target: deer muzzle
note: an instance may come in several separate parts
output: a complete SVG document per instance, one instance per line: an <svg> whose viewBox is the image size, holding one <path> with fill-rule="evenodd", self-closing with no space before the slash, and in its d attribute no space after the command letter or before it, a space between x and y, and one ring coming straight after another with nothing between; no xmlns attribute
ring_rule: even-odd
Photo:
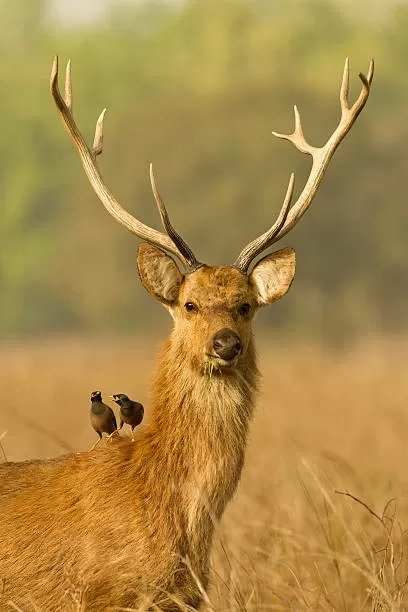
<svg viewBox="0 0 408 612"><path fill-rule="evenodd" d="M212 347L214 355L226 362L233 361L240 353L242 349L242 345L241 340L237 334L230 329L224 328L215 334L212 340Z"/></svg>

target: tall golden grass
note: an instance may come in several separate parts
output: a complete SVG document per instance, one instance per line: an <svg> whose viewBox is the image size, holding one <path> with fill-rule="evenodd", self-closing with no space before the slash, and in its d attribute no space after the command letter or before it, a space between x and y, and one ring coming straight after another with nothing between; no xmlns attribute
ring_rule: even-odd
<svg viewBox="0 0 408 612"><path fill-rule="evenodd" d="M212 568L212 586L208 596L207 608L218 611L299 610L408 610L407 494L408 490L408 375L408 339L374 341L341 353L332 353L319 347L263 345L259 351L263 383L240 487L217 532ZM84 341L62 338L51 341L3 348L0 352L0 438L2 450L9 460L53 456L70 449L85 450L97 439L88 422L89 393L98 388L106 395L122 391L149 406L149 385L158 343L149 339Z"/></svg>

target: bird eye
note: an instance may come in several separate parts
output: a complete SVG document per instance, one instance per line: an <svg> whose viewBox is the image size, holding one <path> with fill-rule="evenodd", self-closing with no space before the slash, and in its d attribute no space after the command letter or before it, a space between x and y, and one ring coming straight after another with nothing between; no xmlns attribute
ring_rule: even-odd
<svg viewBox="0 0 408 612"><path fill-rule="evenodd" d="M238 310L239 314L244 315L248 314L250 310L250 304L246 303L242 303L238 308Z"/></svg>
<svg viewBox="0 0 408 612"><path fill-rule="evenodd" d="M198 312L198 308L197 307L194 303L190 302L186 302L188 303L185 303L185 309L189 312Z"/></svg>

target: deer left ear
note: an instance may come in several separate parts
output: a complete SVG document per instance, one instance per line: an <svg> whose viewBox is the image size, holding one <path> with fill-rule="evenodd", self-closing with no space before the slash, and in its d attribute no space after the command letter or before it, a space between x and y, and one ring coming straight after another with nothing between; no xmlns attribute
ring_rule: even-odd
<svg viewBox="0 0 408 612"><path fill-rule="evenodd" d="M156 299L166 306L170 306L177 300L180 286L182 282L183 277L174 260L162 250L157 247L146 243L141 243L138 248L137 262L139 274L145 289Z"/></svg>
<svg viewBox="0 0 408 612"><path fill-rule="evenodd" d="M249 279L257 299L258 306L262 306L270 304L276 301L287 292L291 284L295 274L296 257L295 252L292 248L285 248L269 255L259 261L249 275Z"/></svg>

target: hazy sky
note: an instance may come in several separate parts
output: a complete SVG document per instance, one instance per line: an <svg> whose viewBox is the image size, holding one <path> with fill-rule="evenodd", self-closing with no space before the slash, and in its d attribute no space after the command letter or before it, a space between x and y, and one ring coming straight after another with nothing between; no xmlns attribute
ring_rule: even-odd
<svg viewBox="0 0 408 612"><path fill-rule="evenodd" d="M119 3L138 4L154 1L155 0L48 0L49 10L52 19L69 26L72 25L84 24L103 18L105 12L108 7ZM388 14L389 8L393 5L406 3L408 0L372 0L370 14L365 17L375 19L383 17ZM356 10L355 0L332 0L338 4L342 4L345 11ZM180 3L186 0L164 0L173 3L178 2Z"/></svg>
<svg viewBox="0 0 408 612"><path fill-rule="evenodd" d="M68 25L82 23L86 24L87 22L97 20L102 18L107 8L112 5L118 4L118 0L48 0L51 16L59 21ZM151 0L119 0L123 4L142 4ZM181 0L166 0L169 2L175 2Z"/></svg>
<svg viewBox="0 0 408 612"><path fill-rule="evenodd" d="M118 2L115 0L49 0L50 7L50 11L53 17L63 22L68 23L88 22L103 17L105 11L108 6ZM127 2L131 3L142 2L145 0L121 0L121 2Z"/></svg>

